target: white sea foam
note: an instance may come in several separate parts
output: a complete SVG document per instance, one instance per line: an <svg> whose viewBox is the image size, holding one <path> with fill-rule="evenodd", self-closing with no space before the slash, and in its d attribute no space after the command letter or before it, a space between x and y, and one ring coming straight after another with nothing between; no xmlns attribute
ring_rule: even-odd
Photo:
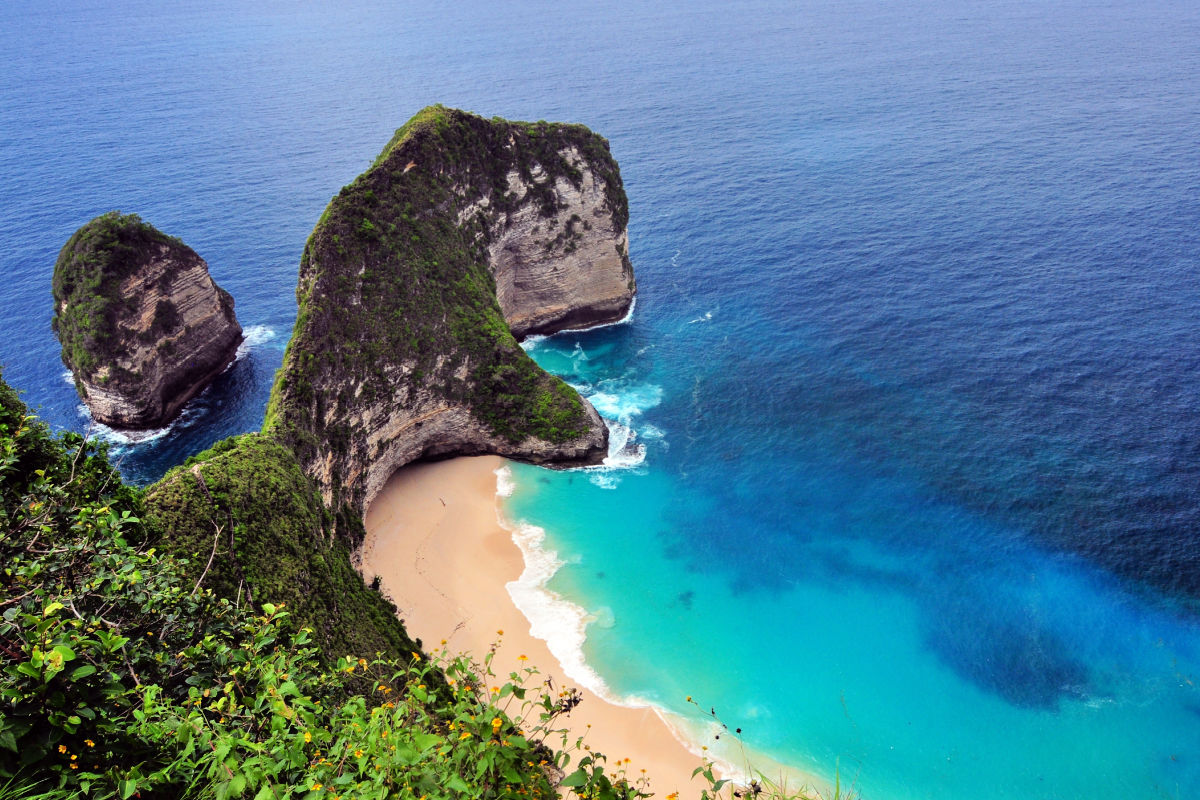
<svg viewBox="0 0 1200 800"><path fill-rule="evenodd" d="M690 320L688 324L693 324L702 323L710 321L713 317L713 312L709 311L703 315L694 319Z"/></svg>
<svg viewBox="0 0 1200 800"><path fill-rule="evenodd" d="M171 423L162 428L145 430L125 430L112 428L93 419L89 410L85 404L79 404L76 409L80 415L88 420L88 436L107 442L118 447L118 453L122 447L147 444L165 437L179 424L183 421L188 412L186 410Z"/></svg>
<svg viewBox="0 0 1200 800"><path fill-rule="evenodd" d="M610 327L627 324L632 321L637 301L637 295L632 298L630 306L626 314L618 320L611 322L590 326L586 328L576 329L564 329L557 334L583 333Z"/></svg>
<svg viewBox="0 0 1200 800"><path fill-rule="evenodd" d="M506 498L511 496L515 490L516 486L515 480L511 469L506 465L502 465L493 472L497 477L497 495L502 498Z"/></svg>
<svg viewBox="0 0 1200 800"><path fill-rule="evenodd" d="M546 340L548 336L542 335L530 335L520 342L520 346L528 353L532 352L538 348L540 344Z"/></svg>
<svg viewBox="0 0 1200 800"><path fill-rule="evenodd" d="M243 329L243 340L236 352L235 360L242 360L252 349L269 341L276 337L276 331L264 325L254 325Z"/></svg>
<svg viewBox="0 0 1200 800"><path fill-rule="evenodd" d="M620 483L620 473L638 468L644 464L647 456L647 446L637 441L640 437L633 421L645 411L660 404L663 396L662 387L654 384L630 384L622 380L601 381L598 389L589 393L575 386L599 412L609 430L609 451L601 464L580 469L589 473L589 482L603 489L615 489ZM652 428L661 441L662 433L658 428Z"/></svg>
<svg viewBox="0 0 1200 800"><path fill-rule="evenodd" d="M604 680L586 663L583 652L587 625L595 619L586 610L547 588L547 583L564 563L555 551L544 548L545 532L541 527L522 522L512 528L512 539L521 551L525 565L521 577L506 584L506 588L514 603L530 623L530 635L544 641L568 678L608 700L609 692Z"/></svg>
<svg viewBox="0 0 1200 800"><path fill-rule="evenodd" d="M614 326L626 324L632 320L637 299L635 295L626 314L620 319L612 322L600 324L580 329L565 329L551 335L574 334L588 332ZM520 342L520 346L528 353L533 352L549 337L547 335L535 334L527 337ZM582 351L577 343L576 350ZM586 360L586 354L583 359Z"/></svg>

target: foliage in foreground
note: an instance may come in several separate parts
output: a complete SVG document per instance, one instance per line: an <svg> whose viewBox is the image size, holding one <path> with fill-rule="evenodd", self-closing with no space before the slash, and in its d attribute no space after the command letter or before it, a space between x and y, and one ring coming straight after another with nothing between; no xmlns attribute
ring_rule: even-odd
<svg viewBox="0 0 1200 800"><path fill-rule="evenodd" d="M520 679L492 689L461 660L435 665L417 651L402 659L332 659L335 669L324 666L307 630L293 631L286 612L270 603L237 607L185 577L185 564L148 546L139 493L122 484L101 450L73 436L56 439L23 408L12 389L0 382L0 671L0 779L16 778L19 791L95 797L172 796L282 798L419 796L468 797L551 797L550 767L570 769L562 784L582 796L625 797L636 791L605 776L601 758L590 754L572 765L568 751L547 746L560 701L531 692L527 698ZM429 690L445 669L455 683L451 694Z"/></svg>

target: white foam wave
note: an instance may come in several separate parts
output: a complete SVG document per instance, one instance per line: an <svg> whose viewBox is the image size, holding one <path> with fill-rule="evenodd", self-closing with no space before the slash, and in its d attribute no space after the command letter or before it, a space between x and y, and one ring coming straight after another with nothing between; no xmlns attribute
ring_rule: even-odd
<svg viewBox="0 0 1200 800"><path fill-rule="evenodd" d="M502 465L493 472L497 477L497 495L502 498L506 498L511 497L516 488L515 480L511 469L506 465Z"/></svg>
<svg viewBox="0 0 1200 800"><path fill-rule="evenodd" d="M88 420L88 436L96 438L118 447L147 444L167 436L184 418L187 413L186 410L170 424L162 428L145 430L125 430L112 428L93 419L87 405L81 404L76 407L79 414Z"/></svg>
<svg viewBox="0 0 1200 800"><path fill-rule="evenodd" d="M577 334L629 323L632 319L637 300L636 295L632 300L628 311L621 319L611 322L578 329L566 329L556 332L553 336L565 334ZM535 334L527 337L520 342L520 346L528 353L535 351L548 337L547 335ZM574 359L576 351L582 355L582 350L577 342L575 352L571 353ZM586 354L583 354L583 360L586 360Z"/></svg>
<svg viewBox="0 0 1200 800"><path fill-rule="evenodd" d="M512 538L522 553L525 565L521 577L506 584L506 589L514 603L530 623L530 635L544 641L568 678L607 699L609 695L607 684L586 662L583 652L587 625L595 619L586 610L547 588L548 582L565 562L559 559L557 552L544 548L545 532L541 527L522 522L512 528Z"/></svg>
<svg viewBox="0 0 1200 800"><path fill-rule="evenodd" d="M638 442L639 435L634 426L634 419L647 410L660 404L663 396L662 387L654 384L630 384L619 381L604 381L596 391L588 392L581 387L575 386L592 404L600 414L609 430L609 451L601 464L580 469L590 473L589 481L602 489L614 489L620 484L620 476L614 473L632 470L644 464L647 456L646 446ZM661 441L662 433L658 428L652 428Z"/></svg>
<svg viewBox="0 0 1200 800"><path fill-rule="evenodd" d="M661 440L665 438L665 432L656 426L649 424L641 426L640 435L642 438L656 440Z"/></svg>
<svg viewBox="0 0 1200 800"><path fill-rule="evenodd" d="M540 344L546 340L548 336L542 335L530 335L519 343L522 348L528 353L532 352L538 348Z"/></svg>
<svg viewBox="0 0 1200 800"><path fill-rule="evenodd" d="M561 334L580 333L626 324L632 321L637 301L637 295L632 298L630 306L626 314L618 320L611 322L599 324L579 329L566 329L559 331L555 335Z"/></svg>
<svg viewBox="0 0 1200 800"><path fill-rule="evenodd" d="M614 380L600 381L595 390L585 395L601 415L625 423L632 418L662 403L663 391L661 386L654 384L630 384L624 381Z"/></svg>
<svg viewBox="0 0 1200 800"><path fill-rule="evenodd" d="M714 312L710 311L701 316L691 320L688 324L693 324L702 323L710 321L713 317L713 313Z"/></svg>
<svg viewBox="0 0 1200 800"><path fill-rule="evenodd" d="M276 337L276 331L264 325L254 325L243 329L243 340L236 352L235 360L242 360L252 349L269 341Z"/></svg>

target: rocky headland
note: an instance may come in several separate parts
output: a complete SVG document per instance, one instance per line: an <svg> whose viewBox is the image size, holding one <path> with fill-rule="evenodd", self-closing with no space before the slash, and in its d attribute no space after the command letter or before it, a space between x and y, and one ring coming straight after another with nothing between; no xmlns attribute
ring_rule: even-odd
<svg viewBox="0 0 1200 800"><path fill-rule="evenodd" d="M243 334L234 314L232 297L211 280L206 262L184 243L159 231L133 214L123 216L115 210L94 219L75 232L60 252L53 275L54 329L61 343L63 361L72 371L77 389L96 421L122 429L146 429L165 425L233 361Z"/></svg>
<svg viewBox="0 0 1200 800"><path fill-rule="evenodd" d="M418 459L493 453L536 463L563 465L597 463L607 454L607 429L595 410L566 384L537 367L519 345L516 337L614 321L626 315L636 290L626 240L627 202L617 166L604 139L579 125L509 122L436 106L425 109L399 130L370 168L333 198L309 239L301 258L296 325L269 401L264 431L289 445L332 509L348 506L358 516L397 468Z"/></svg>

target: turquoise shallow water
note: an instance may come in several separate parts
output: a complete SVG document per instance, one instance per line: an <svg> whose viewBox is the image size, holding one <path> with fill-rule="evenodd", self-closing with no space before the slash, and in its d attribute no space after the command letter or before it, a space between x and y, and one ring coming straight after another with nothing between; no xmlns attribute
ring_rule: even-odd
<svg viewBox="0 0 1200 800"><path fill-rule="evenodd" d="M113 207L138 214L199 250L254 335L243 357L171 430L140 444L117 440L124 474L143 483L223 436L256 429L295 314L294 285L300 251L328 198L369 164L398 125L433 101L512 118L582 121L609 137L630 194L632 252L641 292L631 324L534 343L532 354L586 392L605 414L637 433L618 470L557 473L517 466L509 514L546 530L544 545L564 561L549 586L594 615L580 654L616 694L647 697L683 714L687 694L717 711L755 749L829 778L836 768L868 798L1186 798L1200 796L1200 214L1200 16L1193 2L854 1L633 3L465 2L437 9L411 2L165 4L10 1L0 5L0 269L7 312L0 316L0 364L42 416L59 428L87 428L50 331L50 271L59 247L81 223Z"/></svg>

